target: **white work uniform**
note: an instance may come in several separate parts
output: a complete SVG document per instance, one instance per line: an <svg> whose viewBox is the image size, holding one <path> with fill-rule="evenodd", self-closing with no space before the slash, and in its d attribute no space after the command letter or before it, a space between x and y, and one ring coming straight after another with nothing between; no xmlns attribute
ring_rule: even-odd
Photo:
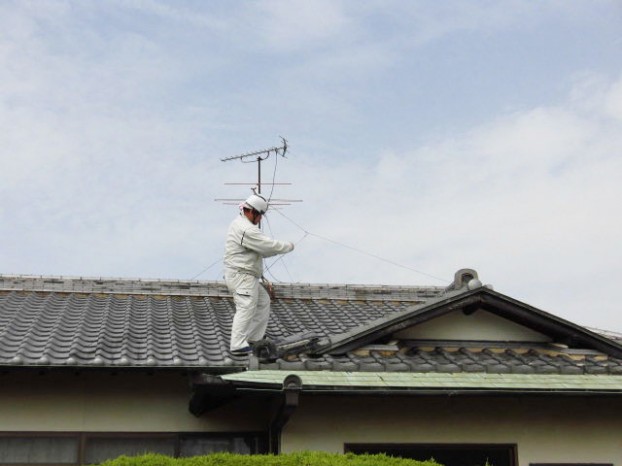
<svg viewBox="0 0 622 466"><path fill-rule="evenodd" d="M249 342L258 341L264 337L268 322L270 309L270 297L264 288L260 285L263 269L263 258L286 253L294 249L293 243L274 240L267 236L242 213L230 225L225 245L224 263L225 267L225 279L228 289L233 295L236 310L233 320L230 345L232 351L249 346Z"/></svg>

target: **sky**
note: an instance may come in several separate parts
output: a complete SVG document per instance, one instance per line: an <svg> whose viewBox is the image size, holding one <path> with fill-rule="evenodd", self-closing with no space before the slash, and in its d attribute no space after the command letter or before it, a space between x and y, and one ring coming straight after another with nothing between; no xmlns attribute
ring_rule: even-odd
<svg viewBox="0 0 622 466"><path fill-rule="evenodd" d="M484 283L513 298L581 325L622 332L622 307L619 292L622 281L622 3L618 0L531 1L263 0L247 1L153 0L0 0L0 273L76 277L115 277L172 280L223 280L222 256L225 234L238 209L214 199L247 197L258 176L257 165L223 158L278 146L285 137L289 147L284 157L273 153L261 163L264 195L299 201L271 210L262 226L267 235L296 244L293 253L267 261L266 277L275 282L447 286L460 268L474 268Z"/></svg>

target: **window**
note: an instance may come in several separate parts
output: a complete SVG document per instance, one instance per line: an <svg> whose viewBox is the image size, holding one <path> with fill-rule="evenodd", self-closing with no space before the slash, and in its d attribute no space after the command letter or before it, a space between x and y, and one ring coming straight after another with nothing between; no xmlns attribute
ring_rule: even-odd
<svg viewBox="0 0 622 466"><path fill-rule="evenodd" d="M76 464L78 459L78 449L79 443L77 437L63 436L51 436L30 437L24 436L4 436L0 437L0 464Z"/></svg>
<svg viewBox="0 0 622 466"><path fill-rule="evenodd" d="M95 464L124 455L133 456L149 453L156 453L171 456L175 456L176 439L172 436L167 437L153 436L137 436L131 435L122 437L116 436L92 437L87 435L85 446L84 463L89 464Z"/></svg>
<svg viewBox="0 0 622 466"><path fill-rule="evenodd" d="M95 464L124 455L138 455L146 453L158 453L174 457L186 457L207 454L214 452L232 452L244 454L261 453L267 452L267 442L265 434L255 433L45 433L20 433L0 432L0 465L72 465Z"/></svg>
<svg viewBox="0 0 622 466"><path fill-rule="evenodd" d="M530 466L613 466L613 464L611 463L530 463Z"/></svg>
<svg viewBox="0 0 622 466"><path fill-rule="evenodd" d="M482 466L489 464L496 466L517 466L516 445L482 444L347 444L343 447L346 452L361 453L384 453L388 455L414 459L423 461L433 458L439 463L448 466Z"/></svg>
<svg viewBox="0 0 622 466"><path fill-rule="evenodd" d="M262 451L261 444L256 437L242 436L216 436L208 437L195 435L193 436L185 436L180 439L180 447L179 456L184 457L195 456L218 452L233 452L243 454L250 454Z"/></svg>

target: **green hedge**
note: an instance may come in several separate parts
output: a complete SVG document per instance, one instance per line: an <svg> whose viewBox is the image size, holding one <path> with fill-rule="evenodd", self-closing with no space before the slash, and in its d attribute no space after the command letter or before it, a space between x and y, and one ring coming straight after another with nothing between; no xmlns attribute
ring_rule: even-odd
<svg viewBox="0 0 622 466"><path fill-rule="evenodd" d="M335 454L320 452L302 452L289 454L273 455L243 455L228 453L217 453L204 456L185 458L172 458L167 456L150 454L142 456L129 457L124 456L101 463L101 466L439 466L433 461L422 461L393 457L382 454L375 455Z"/></svg>

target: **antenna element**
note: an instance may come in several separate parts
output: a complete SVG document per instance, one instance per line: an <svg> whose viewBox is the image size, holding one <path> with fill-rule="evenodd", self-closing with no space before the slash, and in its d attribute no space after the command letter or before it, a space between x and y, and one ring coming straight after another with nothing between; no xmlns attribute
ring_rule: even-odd
<svg viewBox="0 0 622 466"><path fill-rule="evenodd" d="M238 160L244 163L257 163L258 168L257 183L224 183L227 185L250 185L253 192L260 195L262 191L262 185L271 185L273 190L275 185L288 185L291 183L275 183L273 178L272 183L262 183L261 162L267 159L272 155L285 157L288 148L288 144L286 138L280 137L282 145L265 149L219 159L223 162ZM288 205L293 202L302 202L302 200L278 199L274 199L271 205ZM227 198L223 199L214 199L220 201L226 204L231 204L244 200L242 199L234 199ZM272 191L267 202L271 201ZM276 164L275 166L275 174L276 172Z"/></svg>

